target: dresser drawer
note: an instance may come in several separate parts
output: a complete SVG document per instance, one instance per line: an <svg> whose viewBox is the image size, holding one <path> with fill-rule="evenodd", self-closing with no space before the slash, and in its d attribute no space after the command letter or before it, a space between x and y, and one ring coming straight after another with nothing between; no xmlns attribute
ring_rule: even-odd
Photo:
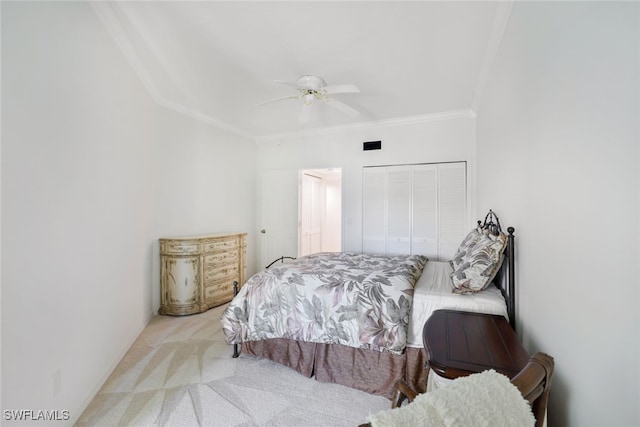
<svg viewBox="0 0 640 427"><path fill-rule="evenodd" d="M212 252L225 251L234 249L238 247L238 238L232 238L230 239L224 239L212 241L206 241L204 244L204 252Z"/></svg>
<svg viewBox="0 0 640 427"><path fill-rule="evenodd" d="M176 241L168 240L164 241L160 240L160 254L181 255L189 255L198 254L200 251L200 245L198 242L180 241Z"/></svg>
<svg viewBox="0 0 640 427"><path fill-rule="evenodd" d="M213 268L209 268L205 270L204 274L204 278L205 282L211 282L229 278L233 280L238 280L239 274L239 270L238 265L229 265Z"/></svg>
<svg viewBox="0 0 640 427"><path fill-rule="evenodd" d="M227 303L233 299L233 280L223 280L223 281L215 283L205 287L204 292L204 299L206 304L210 307L215 307L219 305Z"/></svg>
<svg viewBox="0 0 640 427"><path fill-rule="evenodd" d="M212 268L217 268L215 267L227 264L237 264L239 260L239 254L237 250L233 252L223 252L210 255L206 255L204 258L205 269Z"/></svg>
<svg viewBox="0 0 640 427"><path fill-rule="evenodd" d="M213 302L220 304L220 303L227 302L231 300L233 296L233 283L235 279L231 278L233 279L224 280L208 285L205 289L205 300L209 305Z"/></svg>

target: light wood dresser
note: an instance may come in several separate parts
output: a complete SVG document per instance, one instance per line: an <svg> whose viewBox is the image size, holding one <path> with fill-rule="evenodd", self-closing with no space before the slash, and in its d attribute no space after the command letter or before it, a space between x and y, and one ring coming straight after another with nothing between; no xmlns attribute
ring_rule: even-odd
<svg viewBox="0 0 640 427"><path fill-rule="evenodd" d="M246 272L246 233L229 233L187 237L165 238L159 239L160 255L161 304L158 314L175 315L187 315L202 312L230 301L233 296L233 284L236 280L240 286L244 285Z"/></svg>

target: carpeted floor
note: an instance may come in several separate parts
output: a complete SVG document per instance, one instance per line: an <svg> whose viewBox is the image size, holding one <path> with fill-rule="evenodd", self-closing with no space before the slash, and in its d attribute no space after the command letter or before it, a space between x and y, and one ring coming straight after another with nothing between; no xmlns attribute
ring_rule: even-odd
<svg viewBox="0 0 640 427"><path fill-rule="evenodd" d="M310 426L354 426L366 422L368 414L390 408L390 400L334 384L325 384L306 378L294 371L272 362L245 356L235 359L231 357L232 347L225 343L219 320L225 305L197 315L181 317L156 316L140 335L80 418L76 426Z"/></svg>

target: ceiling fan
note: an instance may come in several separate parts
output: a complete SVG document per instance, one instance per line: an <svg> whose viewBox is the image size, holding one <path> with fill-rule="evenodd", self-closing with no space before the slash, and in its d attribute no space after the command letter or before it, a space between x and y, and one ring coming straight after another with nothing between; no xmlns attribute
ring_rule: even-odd
<svg viewBox="0 0 640 427"><path fill-rule="evenodd" d="M299 120L302 124L309 120L309 107L317 101L329 105L346 114L352 117L358 116L361 113L348 105L328 95L347 93L359 93L360 91L354 84L327 85L324 79L318 76L312 75L303 75L294 83L283 81L274 81L277 83L285 85L293 88L297 91L297 95L284 96L262 102L256 105L259 106L283 100L303 100L302 108Z"/></svg>

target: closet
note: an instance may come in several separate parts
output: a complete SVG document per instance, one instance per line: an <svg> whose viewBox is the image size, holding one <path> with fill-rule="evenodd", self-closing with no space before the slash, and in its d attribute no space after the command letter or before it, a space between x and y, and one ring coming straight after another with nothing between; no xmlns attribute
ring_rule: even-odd
<svg viewBox="0 0 640 427"><path fill-rule="evenodd" d="M466 161L446 163L421 164L363 167L363 252L368 253L397 254L421 254L435 260L449 260L464 237L466 231Z"/></svg>

